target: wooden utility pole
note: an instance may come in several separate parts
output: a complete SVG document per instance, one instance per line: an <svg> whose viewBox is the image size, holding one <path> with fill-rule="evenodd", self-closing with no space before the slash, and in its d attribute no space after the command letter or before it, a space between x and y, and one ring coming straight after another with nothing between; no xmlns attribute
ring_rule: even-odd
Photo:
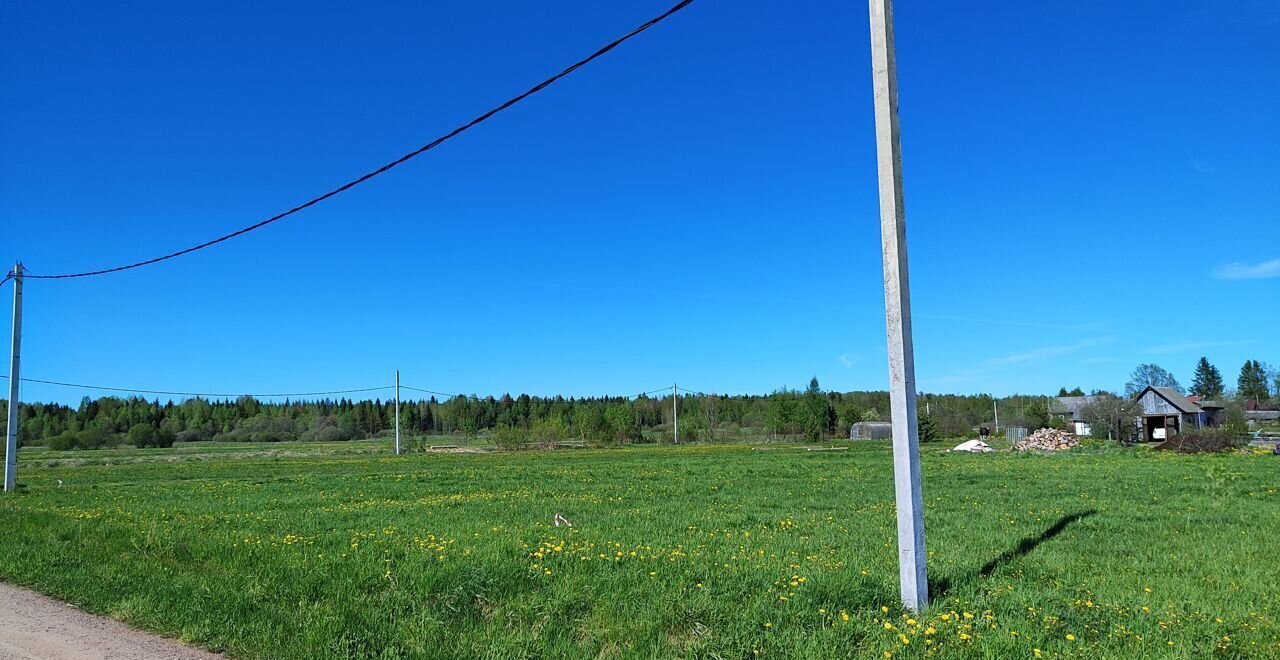
<svg viewBox="0 0 1280 660"><path fill-rule="evenodd" d="M678 444L679 440L678 429L678 386L673 382L673 444Z"/></svg>
<svg viewBox="0 0 1280 660"><path fill-rule="evenodd" d="M19 401L22 310L23 266L20 262L15 265L13 276L14 292L11 355L8 402L7 431L3 485L4 492L13 492L16 487L16 471L19 424Z"/></svg>
<svg viewBox="0 0 1280 660"><path fill-rule="evenodd" d="M928 603L928 592L921 478L918 445L918 424L911 321L901 153L891 0L869 0L878 175L891 407L901 597L904 607L915 612Z"/></svg>
<svg viewBox="0 0 1280 660"><path fill-rule="evenodd" d="M401 441L400 396L400 378L398 368L395 372L395 456L401 455Z"/></svg>

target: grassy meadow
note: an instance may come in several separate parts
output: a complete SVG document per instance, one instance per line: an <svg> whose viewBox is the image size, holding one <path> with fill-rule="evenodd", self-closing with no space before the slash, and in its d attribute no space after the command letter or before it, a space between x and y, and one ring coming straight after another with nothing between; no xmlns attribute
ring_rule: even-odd
<svg viewBox="0 0 1280 660"><path fill-rule="evenodd" d="M933 605L915 616L899 610L891 460L888 443L868 443L840 452L808 452L791 447L699 446L475 454L380 455L369 443L340 447L281 446L268 454L213 447L108 453L24 451L19 475L25 491L0 499L0 577L121 620L239 658L806 658L880 657L997 658L1280 658L1280 459L1268 455L1174 456L1143 449L1044 455L956 455L926 448L923 461ZM574 527L552 525L557 511Z"/></svg>

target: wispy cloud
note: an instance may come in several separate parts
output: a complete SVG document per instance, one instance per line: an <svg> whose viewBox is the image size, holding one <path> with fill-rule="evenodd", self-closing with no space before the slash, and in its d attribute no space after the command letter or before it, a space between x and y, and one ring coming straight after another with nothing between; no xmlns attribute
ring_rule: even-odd
<svg viewBox="0 0 1280 660"><path fill-rule="evenodd" d="M1251 343L1247 341L1188 341L1148 347L1143 352L1149 354L1159 354L1178 353L1219 347L1236 346Z"/></svg>
<svg viewBox="0 0 1280 660"><path fill-rule="evenodd" d="M1113 338L1093 338L1079 341L1071 344L1046 346L1008 355L987 359L984 364L992 366L1010 365L1036 361L1070 354L1088 348L1112 342Z"/></svg>
<svg viewBox="0 0 1280 660"><path fill-rule="evenodd" d="M1230 280L1261 279L1280 277L1280 258L1253 264L1248 264L1237 262L1217 267L1212 274L1215 279Z"/></svg>
<svg viewBox="0 0 1280 660"><path fill-rule="evenodd" d="M993 318L980 318L916 314L914 318L921 319L969 323L1000 325L1016 327L1026 327L1056 329L1085 332L1098 332L1103 330L1103 326L1099 323L1091 323L1070 325L1023 321L992 317Z"/></svg>
<svg viewBox="0 0 1280 660"><path fill-rule="evenodd" d="M1191 159L1191 167L1197 172L1203 174L1214 173L1216 170L1213 166L1197 159Z"/></svg>
<svg viewBox="0 0 1280 660"><path fill-rule="evenodd" d="M937 321L994 325L1014 327L1051 329L1071 331L1080 333L1097 334L1101 333L1130 335L1138 337L1150 337L1145 333L1135 332L1117 329L1100 322L1092 322L1077 324L1059 324L1009 319L1001 317L979 318L955 316L916 314L913 318Z"/></svg>
<svg viewBox="0 0 1280 660"><path fill-rule="evenodd" d="M846 368L850 368L859 361L859 357L848 353L837 356L837 358Z"/></svg>
<svg viewBox="0 0 1280 660"><path fill-rule="evenodd" d="M1113 364L1129 362L1127 359L1116 357L1095 357L1091 358L1087 358L1080 360L1080 364Z"/></svg>

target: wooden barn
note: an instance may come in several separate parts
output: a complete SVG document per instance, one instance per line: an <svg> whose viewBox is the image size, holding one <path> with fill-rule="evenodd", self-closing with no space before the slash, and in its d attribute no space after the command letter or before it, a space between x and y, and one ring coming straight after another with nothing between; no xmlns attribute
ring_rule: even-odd
<svg viewBox="0 0 1280 660"><path fill-rule="evenodd" d="M1142 409L1141 429L1143 441L1162 441L1187 428L1215 427L1221 424L1223 405L1213 401L1202 401L1197 398L1188 398L1173 388L1149 386L1138 395L1137 400Z"/></svg>

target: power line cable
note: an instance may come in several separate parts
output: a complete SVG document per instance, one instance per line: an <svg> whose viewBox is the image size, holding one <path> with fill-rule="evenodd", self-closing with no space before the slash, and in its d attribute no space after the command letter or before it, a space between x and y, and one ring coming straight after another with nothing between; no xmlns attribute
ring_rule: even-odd
<svg viewBox="0 0 1280 660"><path fill-rule="evenodd" d="M21 378L20 382L84 389L140 394L149 394L196 397L225 398L246 396L264 398L303 397L363 393L395 389L394 385L326 391L280 393L214 392L197 392L158 390L85 384L34 378ZM401 384L400 389L450 398L464 398L476 401L486 401L490 398L498 399L494 397L482 397L472 394L451 393L410 386ZM667 391L667 387L640 393L647 394ZM8 380L9 376L0 374L0 379ZM634 398L639 395L624 395L623 398ZM606 396L600 398L616 398Z"/></svg>
<svg viewBox="0 0 1280 660"><path fill-rule="evenodd" d="M401 384L400 389L406 390L438 396L452 398L456 398L460 397L476 401L486 401L491 398L497 401L502 400L496 397L480 397L473 394L455 394L410 386ZM642 392L641 395L667 391L670 388L662 388L657 390L652 390L648 392ZM639 395L624 395L620 398L638 398ZM619 398L619 397L606 396L596 398ZM548 399L551 397L539 397L543 399Z"/></svg>
<svg viewBox="0 0 1280 660"><path fill-rule="evenodd" d="M425 389L408 386L403 384L399 387L404 390L408 390L423 393L452 398L458 398L458 397L481 401L484 399L475 395L457 394L453 394Z"/></svg>
<svg viewBox="0 0 1280 660"><path fill-rule="evenodd" d="M683 0L660 15L650 20L533 87L415 150L408 153L378 168L308 201L256 223L206 242L161 256L125 265L83 272L52 275L23 275L34 279L64 279L88 277L118 272L146 266L178 257L215 245L253 231L290 216L344 192L392 169L432 149L542 90L690 5L694 0Z"/></svg>
<svg viewBox="0 0 1280 660"><path fill-rule="evenodd" d="M20 378L22 383L34 383L75 388L141 394L152 394L195 397L226 398L246 396L260 398L304 397L359 393L393 389L395 388L391 385L377 387L315 392L271 393L222 393L170 391L139 389L111 386L90 385L31 378ZM8 380L10 376L0 375L3 379Z"/></svg>

